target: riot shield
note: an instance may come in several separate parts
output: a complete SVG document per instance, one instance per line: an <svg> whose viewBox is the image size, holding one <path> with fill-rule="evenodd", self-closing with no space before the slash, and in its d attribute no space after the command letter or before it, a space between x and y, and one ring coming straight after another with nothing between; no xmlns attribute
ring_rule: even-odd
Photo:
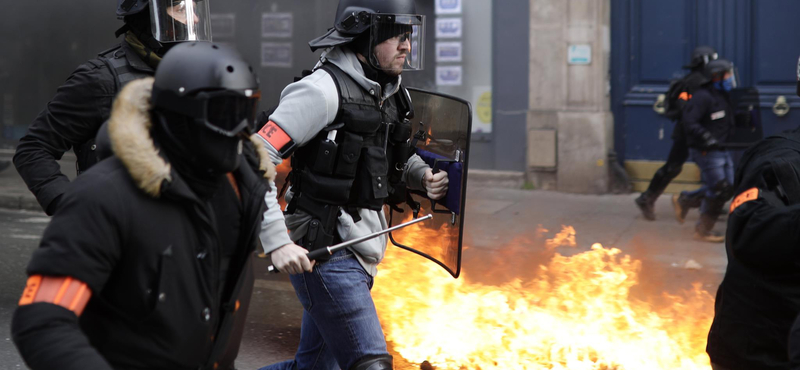
<svg viewBox="0 0 800 370"><path fill-rule="evenodd" d="M464 216L466 195L468 157L472 124L472 114L470 102L444 94L409 88L410 99L413 107L412 129L414 133L415 154L424 161L436 172L442 171L448 173L449 185L446 196L436 201L429 200L425 192L409 191L405 202L390 208L389 222L391 227L420 214L433 214L433 219L424 222L423 226L390 233L390 240L396 246L418 254L438 264L456 278L460 275Z"/></svg>
<svg viewBox="0 0 800 370"><path fill-rule="evenodd" d="M745 149L755 143L763 139L763 129L759 105L759 93L755 87L733 89L730 93L730 98L735 118L735 125L730 134L727 141L722 146L729 149Z"/></svg>

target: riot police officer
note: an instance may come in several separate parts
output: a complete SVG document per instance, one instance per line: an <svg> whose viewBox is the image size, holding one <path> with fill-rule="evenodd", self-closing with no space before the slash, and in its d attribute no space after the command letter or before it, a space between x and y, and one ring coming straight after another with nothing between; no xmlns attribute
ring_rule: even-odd
<svg viewBox="0 0 800 370"><path fill-rule="evenodd" d="M74 149L79 173L85 171L97 161L95 137L101 125L108 119L113 99L125 84L135 79L151 76L162 56L177 42L211 40L208 0L199 1L145 0L118 0L117 16L125 21L125 25L117 31L116 36L125 35L124 40L111 49L101 52L99 56L79 66L58 90L53 98L30 126L27 133L20 140L13 160L17 170L46 213L52 215L59 207L60 200L69 182L57 162L67 150ZM158 21L151 25L151 18Z"/></svg>
<svg viewBox="0 0 800 370"><path fill-rule="evenodd" d="M12 322L13 339L27 365L33 369L233 369L240 342L254 280L251 259L255 252L268 184L261 177L274 177L275 172L261 140L246 136L254 122L259 93L258 80L249 65L234 50L204 42L180 44L165 55L155 76L131 82L120 92L112 111L108 130L115 155L102 161L68 185L63 197L64 206L53 217L27 268L29 279Z"/></svg>
<svg viewBox="0 0 800 370"><path fill-rule="evenodd" d="M736 87L736 77L732 62L724 59L718 59L707 64L705 70L707 78L706 83L696 91L683 110L683 117L691 159L699 166L704 184L705 197L701 205L701 215L695 228L695 238L702 241L719 243L724 241L724 235L714 232L713 227L725 203L733 196L733 164L731 154L719 145L725 142L735 124L735 115L730 101L729 92ZM683 192L676 203L676 213L681 213L688 205L683 202L687 193Z"/></svg>
<svg viewBox="0 0 800 370"><path fill-rule="evenodd" d="M681 173L683 165L689 157L689 152L681 116L683 108L693 94L706 80L703 72L707 63L718 58L716 50L709 46L699 46L693 49L691 62L683 68L689 69L690 73L671 85L667 93L666 116L670 119L675 121L675 126L672 135L673 142L666 163L656 171L647 190L634 200L640 209L645 219L651 221L655 220L654 206L655 202L672 180ZM684 197L684 204L699 206L703 196L704 192L699 192ZM678 219L682 224L685 214L678 213Z"/></svg>
<svg viewBox="0 0 800 370"><path fill-rule="evenodd" d="M414 0L340 0L334 26L324 35L310 42L312 50L325 49L312 73L284 89L279 105L260 131L276 163L292 156L291 187L285 196L288 202L285 219L271 193L267 197L268 210L262 230L262 244L277 268L291 274L291 281L304 308L300 344L294 359L267 367L271 369L391 369L393 363L369 292L387 244L386 236L357 244L314 264L306 257L306 252L385 229L387 225L382 209L386 202L401 198L407 188L426 192L431 200L444 197L449 179L444 172L435 174L417 155L411 155L411 124L408 119L413 113L412 103L402 83L401 72L420 68L424 49L424 16L417 14Z"/></svg>

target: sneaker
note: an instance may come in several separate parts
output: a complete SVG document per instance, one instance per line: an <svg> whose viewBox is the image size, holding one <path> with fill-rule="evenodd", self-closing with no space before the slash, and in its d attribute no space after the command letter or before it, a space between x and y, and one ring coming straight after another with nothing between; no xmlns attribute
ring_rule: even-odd
<svg viewBox="0 0 800 370"><path fill-rule="evenodd" d="M712 231L705 233L698 232L696 231L694 235L695 240L707 242L712 243L723 243L725 240L725 236L719 233Z"/></svg>
<svg viewBox="0 0 800 370"><path fill-rule="evenodd" d="M672 202L675 213L676 218L679 223L682 224L685 222L686 216L689 210L689 207L684 206L680 200L680 196L677 194L672 195Z"/></svg>
<svg viewBox="0 0 800 370"><path fill-rule="evenodd" d="M641 211L643 216L646 220L653 221L655 220L654 207L654 203L650 202L643 194L635 199L636 206L637 205Z"/></svg>

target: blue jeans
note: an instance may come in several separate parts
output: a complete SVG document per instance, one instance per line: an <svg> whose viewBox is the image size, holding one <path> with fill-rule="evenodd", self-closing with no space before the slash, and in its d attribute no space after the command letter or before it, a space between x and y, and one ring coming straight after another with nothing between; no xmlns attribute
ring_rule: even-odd
<svg viewBox="0 0 800 370"><path fill-rule="evenodd" d="M373 277L368 274L350 250L335 252L328 261L315 266L312 272L290 276L295 291L304 309L302 321L300 343L294 359L264 367L259 370L289 370L293 369L306 370L348 369L359 360L367 356L388 354L385 339L370 292L373 284Z"/></svg>
<svg viewBox="0 0 800 370"><path fill-rule="evenodd" d="M705 197L702 202L700 210L702 214L710 216L715 220L721 212L725 202L727 201L734 182L734 168L732 158L729 152L725 151L703 151L698 149L690 148L690 156L700 169L705 191ZM721 185L723 181L727 182L728 189L723 190ZM698 221L698 226L703 220Z"/></svg>

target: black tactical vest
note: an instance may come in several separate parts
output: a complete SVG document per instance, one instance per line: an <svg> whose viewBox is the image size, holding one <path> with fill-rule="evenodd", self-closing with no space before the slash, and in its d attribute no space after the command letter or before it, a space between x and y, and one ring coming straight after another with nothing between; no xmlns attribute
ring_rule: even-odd
<svg viewBox="0 0 800 370"><path fill-rule="evenodd" d="M292 157L292 183L296 198L309 198L318 204L341 206L350 211L356 208L380 210L385 203L398 203L404 200L406 190L402 177L408 158L413 154L410 141L412 132L409 118L412 111L407 91L402 85L399 91L381 104L379 94L374 91L367 91L348 75L336 66L328 63L321 67L331 75L337 87L340 99L339 111L334 121L303 147L298 148Z"/></svg>
<svg viewBox="0 0 800 370"><path fill-rule="evenodd" d="M154 75L154 71L129 47L123 43L114 48L101 52L96 59L89 62L99 67L104 64L114 76L115 86L115 94L119 93L128 82ZM112 154L107 131L107 124L105 122L98 132L96 137L74 148L77 159L77 167L78 173L84 172L96 163ZM104 117L107 123L109 117Z"/></svg>

